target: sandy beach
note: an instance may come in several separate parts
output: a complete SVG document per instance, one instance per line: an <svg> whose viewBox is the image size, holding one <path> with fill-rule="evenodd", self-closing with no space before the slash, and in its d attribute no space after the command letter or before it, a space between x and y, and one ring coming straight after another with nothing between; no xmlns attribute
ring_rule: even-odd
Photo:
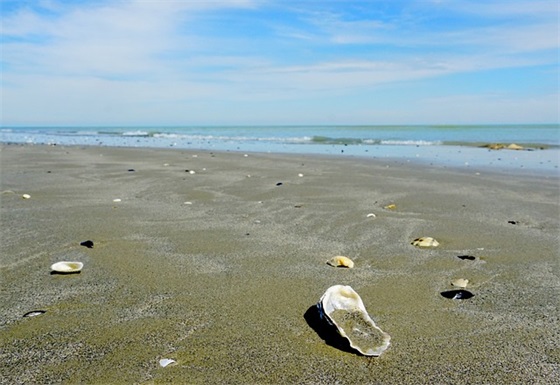
<svg viewBox="0 0 560 385"><path fill-rule="evenodd" d="M1 233L0 384L42 383L141 384L545 384L560 383L560 273L559 265L560 210L559 175L497 174L484 170L448 168L340 157L128 148L1 145ZM362 356L336 343L321 330L314 307L328 287L338 284L350 285L360 295L372 319L391 336L391 345L379 358ZM439 293L452 289L451 280L466 277L472 299L447 299ZM85 265L79 274L51 275L50 266L57 261L80 261ZM354 269L334 268L325 262L338 254L353 259ZM441 245L431 249L414 248L410 242L422 236L434 237ZM161 358L175 359L176 365L160 367ZM30 318L22 315L38 309L46 312ZM93 249L79 245L88 239L94 243Z"/></svg>

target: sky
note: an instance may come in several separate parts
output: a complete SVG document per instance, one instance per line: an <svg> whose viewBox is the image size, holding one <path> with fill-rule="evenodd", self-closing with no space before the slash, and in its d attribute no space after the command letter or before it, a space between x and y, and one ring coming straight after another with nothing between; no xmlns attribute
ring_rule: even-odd
<svg viewBox="0 0 560 385"><path fill-rule="evenodd" d="M406 0L183 0L0 0L1 22L1 126L71 125L94 126L208 125L437 124L559 123L559 12L557 0Z"/></svg>

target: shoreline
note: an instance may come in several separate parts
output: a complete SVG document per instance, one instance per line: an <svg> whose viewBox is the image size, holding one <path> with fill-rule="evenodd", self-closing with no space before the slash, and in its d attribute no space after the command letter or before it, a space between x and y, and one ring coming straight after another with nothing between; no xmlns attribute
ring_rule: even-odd
<svg viewBox="0 0 560 385"><path fill-rule="evenodd" d="M6 302L0 312L2 375L9 383L230 383L472 383L548 383L560 380L560 311L555 304L560 278L557 268L560 224L559 179L554 175L547 177L521 173L497 173L487 170L461 169L346 156L229 152L205 150L2 144L0 148L1 170L1 253L2 295ZM378 358L364 357L328 344L314 328L309 313L329 286L349 284L359 293L370 315L381 329L391 335L391 347ZM449 300L441 295L455 278L469 278L470 300ZM62 259L84 262L82 273L72 275L50 275L49 265ZM334 255L346 255L356 263L353 269L335 269L325 262ZM436 249L419 249L410 244L414 238L431 235L441 243ZM166 357L178 363L162 369L157 362ZM21 317L33 309L47 312L32 318ZM86 239L95 242L92 250L79 245ZM457 256L474 255L472 262Z"/></svg>
<svg viewBox="0 0 560 385"><path fill-rule="evenodd" d="M257 151L237 149L184 148L172 146L167 147L119 146L96 144L60 144L34 143L0 142L0 146L47 146L77 148L104 148L148 150L163 150L210 153L266 155L285 157L314 157L334 160L343 159L378 163L388 165L406 165L470 173L480 173L526 177L560 178L560 149L551 148L535 150L488 149L482 146L450 146L447 153L443 152L435 158L426 157L430 152L429 146L417 147L415 151L410 151L393 155L369 153L369 149L364 152L343 152L349 148L343 147L335 152L305 152ZM543 159L530 159L537 157L539 152L556 153L548 156ZM521 155L525 156L526 165L522 164L516 156ZM469 153L461 156L464 150ZM447 155L447 159L442 158Z"/></svg>

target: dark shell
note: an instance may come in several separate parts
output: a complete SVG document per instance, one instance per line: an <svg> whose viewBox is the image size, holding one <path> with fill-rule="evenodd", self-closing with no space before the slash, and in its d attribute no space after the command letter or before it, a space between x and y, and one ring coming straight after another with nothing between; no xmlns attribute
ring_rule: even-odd
<svg viewBox="0 0 560 385"><path fill-rule="evenodd" d="M93 241L89 240L85 241L84 241L79 244L82 246L84 246L88 248L93 248L94 244Z"/></svg>
<svg viewBox="0 0 560 385"><path fill-rule="evenodd" d="M456 257L462 260L475 260L476 258L476 257L468 255L461 255Z"/></svg>
<svg viewBox="0 0 560 385"><path fill-rule="evenodd" d="M24 314L23 317L34 317L46 313L46 311L44 310L33 310L35 311L31 311Z"/></svg>
<svg viewBox="0 0 560 385"><path fill-rule="evenodd" d="M439 293L444 297L450 299L459 299L463 300L464 299L468 299L474 297L474 293L473 295L470 291L464 290L448 290L450 291L446 291Z"/></svg>

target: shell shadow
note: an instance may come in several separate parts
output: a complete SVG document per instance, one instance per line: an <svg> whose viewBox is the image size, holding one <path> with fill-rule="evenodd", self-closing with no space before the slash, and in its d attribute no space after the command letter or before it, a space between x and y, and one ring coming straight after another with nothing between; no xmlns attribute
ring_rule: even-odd
<svg viewBox="0 0 560 385"><path fill-rule="evenodd" d="M68 275L79 274L82 272L80 271L62 272L55 271L51 271L50 274L51 275Z"/></svg>
<svg viewBox="0 0 560 385"><path fill-rule="evenodd" d="M341 336L335 326L327 323L323 318L317 306L313 305L304 313L304 318L308 324L326 344L342 351L355 354L355 355L362 356L359 352L351 347L349 341Z"/></svg>

